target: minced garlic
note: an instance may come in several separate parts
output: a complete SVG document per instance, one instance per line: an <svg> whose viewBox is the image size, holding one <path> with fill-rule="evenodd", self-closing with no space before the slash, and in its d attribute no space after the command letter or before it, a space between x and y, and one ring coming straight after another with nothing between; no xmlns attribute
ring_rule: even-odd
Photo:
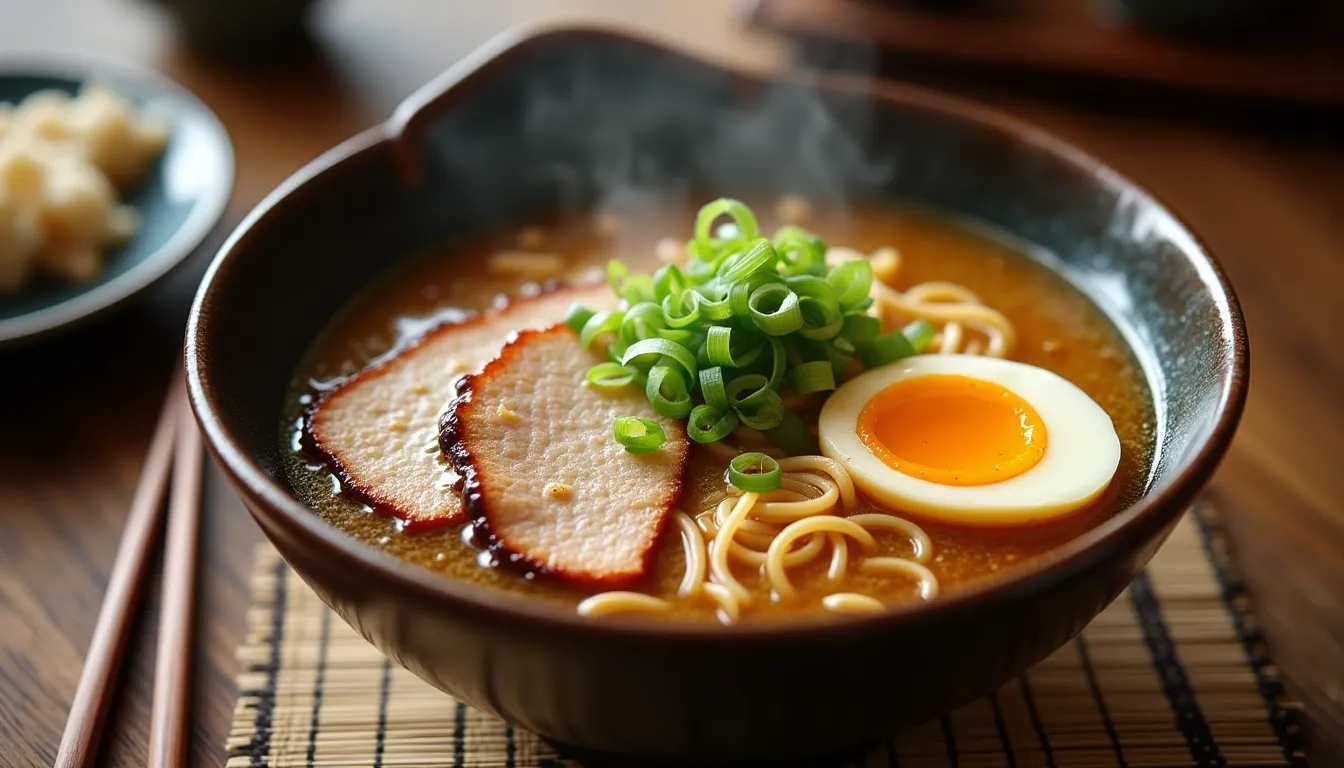
<svg viewBox="0 0 1344 768"><path fill-rule="evenodd" d="M499 422L507 424L517 424L522 420L520 415L507 407L504 403L500 403L497 408L497 416Z"/></svg>
<svg viewBox="0 0 1344 768"><path fill-rule="evenodd" d="M118 192L135 184L168 143L169 127L164 121L139 114L129 100L104 87L90 84L76 98L58 90L33 93L16 106L0 101L0 292L21 290L37 275L44 274L76 281L89 281L102 270L105 249L130 238L140 226L136 208L119 203Z"/></svg>
<svg viewBox="0 0 1344 768"><path fill-rule="evenodd" d="M574 491L573 487L563 483L553 482L546 484L543 489L543 495L547 498L557 501L568 501L572 499Z"/></svg>

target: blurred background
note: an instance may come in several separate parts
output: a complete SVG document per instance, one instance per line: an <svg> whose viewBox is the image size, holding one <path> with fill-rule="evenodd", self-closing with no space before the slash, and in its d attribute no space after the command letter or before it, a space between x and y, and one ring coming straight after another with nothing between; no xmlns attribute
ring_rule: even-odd
<svg viewBox="0 0 1344 768"><path fill-rule="evenodd" d="M1273 654L1307 713L1310 749L1319 765L1344 765L1344 500L1344 403L1344 350L1338 339L1344 300L1344 3L1326 0L427 0L0 0L0 53L54 49L128 60L161 71L195 93L220 116L234 142L239 168L229 210L212 240L146 300L101 324L0 358L0 414L25 404L0 424L0 507L80 506L80 525L35 533L20 516L0 515L0 585L0 627L28 626L43 647L0 637L0 667L9 678L0 692L0 765L42 764L50 761L166 375L176 356L188 302L209 258L226 233L273 187L330 146L385 118L402 98L497 34L521 23L596 22L642 31L712 58L756 69L803 68L919 82L990 103L1094 153L1171 204L1220 258L1245 304L1256 372L1242 429L1210 491L1222 505ZM247 559L258 533L213 471L204 531L199 668L192 761L218 765L233 703L233 653L244 627ZM128 675L129 698L112 725L122 735L106 748L110 764L132 765L144 739L150 672L145 658ZM83 560L67 572L40 559L45 545Z"/></svg>

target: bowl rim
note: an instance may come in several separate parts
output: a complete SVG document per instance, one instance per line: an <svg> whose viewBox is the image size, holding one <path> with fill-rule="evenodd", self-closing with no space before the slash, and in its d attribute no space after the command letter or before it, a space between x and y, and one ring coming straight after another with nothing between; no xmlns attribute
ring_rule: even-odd
<svg viewBox="0 0 1344 768"><path fill-rule="evenodd" d="M230 136L218 116L190 90L155 70L124 61L89 53L68 51L13 50L0 52L0 78L25 77L58 79L84 83L102 80L130 85L140 90L171 96L201 122L222 158L223 174L217 183L207 186L188 215L162 245L125 272L60 301L0 321L0 348L26 343L102 314L154 284L187 259L205 240L224 215L233 192L236 173L236 156Z"/></svg>
<svg viewBox="0 0 1344 768"><path fill-rule="evenodd" d="M909 627L966 615L993 603L1036 593L1070 578L1099 561L1129 553L1181 516L1224 455L1243 411L1249 380L1249 347L1240 305L1225 273L1199 237L1165 202L1092 156L1046 132L994 108L915 85L841 75L761 71L709 59L671 43L603 24L521 26L501 33L405 99L387 120L330 149L278 186L253 209L228 238L209 267L191 308L187 329L185 361L189 398L211 450L235 485L254 501L248 506L269 537L269 525L285 529L318 555L334 558L404 596L450 606L454 612L494 622L546 627L547 632L618 641L665 640L734 643L758 640L813 639ZM654 55L673 55L683 63L758 84L799 82L895 102L966 121L1062 159L1116 190L1155 202L1195 245L1194 264L1220 309L1223 338L1231 350L1210 433L1197 450L1186 456L1171 477L1148 491L1137 502L1044 557L1007 569L988 579L947 592L935 601L900 604L873 615L771 620L732 626L635 616L593 621L543 601L449 578L378 551L325 522L251 461L221 418L204 360L210 355L209 318L217 284L253 228L290 194L328 173L339 164L380 148L390 149L405 163L414 149L397 144L415 131L416 120L452 97L453 92L539 44L558 38L591 39L637 46Z"/></svg>

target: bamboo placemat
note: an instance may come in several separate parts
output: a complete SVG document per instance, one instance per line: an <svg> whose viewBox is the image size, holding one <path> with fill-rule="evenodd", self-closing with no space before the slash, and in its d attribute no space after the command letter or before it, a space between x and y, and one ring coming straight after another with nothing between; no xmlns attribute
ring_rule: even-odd
<svg viewBox="0 0 1344 768"><path fill-rule="evenodd" d="M897 737L861 759L836 760L835 765L886 766L1134 767L1145 766L1279 766L1303 764L1298 742L1298 706L1285 700L1274 666L1265 655L1244 592L1229 573L1226 547L1213 509L1205 502L1188 514L1144 573L1076 639L993 695ZM241 691L228 744L230 768L373 766L551 768L582 765L558 754L546 741L458 703L383 657L321 603L267 544L259 549L253 580L255 599L247 643L238 651L245 670L237 681Z"/></svg>

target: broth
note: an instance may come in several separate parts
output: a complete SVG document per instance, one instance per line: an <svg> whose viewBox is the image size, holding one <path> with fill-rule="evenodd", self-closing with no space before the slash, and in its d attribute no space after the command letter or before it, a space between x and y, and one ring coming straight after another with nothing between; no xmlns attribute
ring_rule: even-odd
<svg viewBox="0 0 1344 768"><path fill-rule="evenodd" d="M1029 527L990 529L951 526L891 511L918 522L933 540L933 557L927 564L946 591L1028 560L1050 556L1050 551L1101 523L1141 496L1152 456L1153 406L1139 363L1101 312L1061 278L1004 244L950 219L914 209L873 209L857 215L807 221L808 228L833 246L843 245L867 253L884 246L896 246L903 258L896 288L931 280L955 281L969 288L1015 323L1019 338L1011 358L1052 371L1079 386L1110 415L1121 443L1121 458L1115 477L1100 498L1067 517ZM336 318L299 366L287 398L283 431L289 480L299 497L331 524L372 547L447 576L572 606L594 592L484 564L468 524L422 533L402 532L399 522L349 498L323 464L301 449L298 430L304 408L326 384L353 374L390 349L458 310L480 310L521 285L463 266L482 264L495 251L520 249L520 233L513 231L460 243L431 254L373 288ZM659 222L622 222L618 233L589 222L523 231L522 240L543 240L529 249L562 255L571 275L589 274L615 256L636 269L655 266L654 242L670 234L684 239L686 216ZM819 599L838 590L824 578L828 557L789 571L800 596L794 600L772 601L766 581L739 564L734 571L755 596L747 621L824 612ZM680 508L694 516L723 498L725 462L699 449L693 453ZM650 576L635 588L657 596L674 596L685 567L676 527L669 523L655 552ZM918 598L914 580L850 569L842 589L876 595L888 604ZM713 620L716 606L706 598L676 600L672 615ZM878 535L880 554L909 556L909 543ZM888 511L864 501L862 511Z"/></svg>

